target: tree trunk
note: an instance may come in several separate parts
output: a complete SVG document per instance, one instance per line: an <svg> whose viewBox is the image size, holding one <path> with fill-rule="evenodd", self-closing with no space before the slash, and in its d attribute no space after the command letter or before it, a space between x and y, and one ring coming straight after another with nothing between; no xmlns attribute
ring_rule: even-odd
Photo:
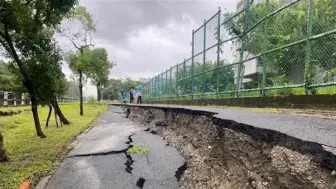
<svg viewBox="0 0 336 189"><path fill-rule="evenodd" d="M83 89L82 78L82 70L79 70L79 86L80 100L80 115L83 116L83 94L82 87Z"/></svg>
<svg viewBox="0 0 336 189"><path fill-rule="evenodd" d="M38 137L45 138L46 136L42 131L41 126L39 121L38 110L36 96L35 98L32 94L31 97L31 104L32 112L34 120L36 132Z"/></svg>
<svg viewBox="0 0 336 189"><path fill-rule="evenodd" d="M61 119L59 120L60 122L61 127L63 127L63 123L62 123ZM58 115L58 117L59 117L59 116Z"/></svg>
<svg viewBox="0 0 336 189"><path fill-rule="evenodd" d="M7 157L3 142L3 137L0 131L0 162L3 162L8 161L8 157Z"/></svg>
<svg viewBox="0 0 336 189"><path fill-rule="evenodd" d="M97 100L100 101L101 99L101 93L100 88L100 84L98 83L96 87L97 87Z"/></svg>
<svg viewBox="0 0 336 189"><path fill-rule="evenodd" d="M58 127L58 120L56 111L54 111L55 119L57 129Z"/></svg>
<svg viewBox="0 0 336 189"><path fill-rule="evenodd" d="M64 115L61 110L56 100L54 101L51 102L51 103L54 109L54 110L57 114L60 119L61 123L66 124L64 125L69 125L70 123Z"/></svg>
<svg viewBox="0 0 336 189"><path fill-rule="evenodd" d="M52 107L49 103L49 111L48 116L46 122L46 127L48 127L49 122L51 115L52 111Z"/></svg>

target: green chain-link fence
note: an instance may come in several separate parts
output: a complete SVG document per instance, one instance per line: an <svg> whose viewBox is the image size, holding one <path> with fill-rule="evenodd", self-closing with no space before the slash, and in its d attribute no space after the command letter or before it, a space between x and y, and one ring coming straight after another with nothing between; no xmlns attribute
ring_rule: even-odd
<svg viewBox="0 0 336 189"><path fill-rule="evenodd" d="M192 31L192 42L191 57L151 79L145 86L145 91L143 95L146 100L173 99L216 98L250 96L325 94L336 94L336 0L296 0L289 2L285 0L266 0L262 3L257 4L250 0L242 0L244 4L236 13L224 13L220 10L197 29Z"/></svg>

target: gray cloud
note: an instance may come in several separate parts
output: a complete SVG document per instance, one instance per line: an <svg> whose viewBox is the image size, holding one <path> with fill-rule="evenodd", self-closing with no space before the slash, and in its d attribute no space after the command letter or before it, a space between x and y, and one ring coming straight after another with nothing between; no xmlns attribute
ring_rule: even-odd
<svg viewBox="0 0 336 189"><path fill-rule="evenodd" d="M150 25L155 25L159 27L166 25L167 21L172 20L179 21L183 21L183 14L189 14L198 23L202 23L205 18L208 17L216 12L218 6L224 6L228 9L234 10L235 4L235 0L224 0L220 1L212 0L201 1L183 0L112 0L82 0L80 3L88 8L89 11L94 15L95 19L99 21L98 30L100 36L114 43L121 43L134 31L136 31Z"/></svg>
<svg viewBox="0 0 336 189"><path fill-rule="evenodd" d="M235 11L236 0L206 0L202 1L192 0L93 0L81 0L80 4L87 7L88 10L98 22L97 29L97 34L101 42L97 45L107 48L110 60L117 61L118 65L111 70L111 77L122 77L129 76L133 78L148 77L152 77L159 73L191 56L191 49L190 45L191 39L191 31L201 25L204 19L207 19L217 12L219 6L224 10ZM95 91L88 91L89 94L95 94Z"/></svg>

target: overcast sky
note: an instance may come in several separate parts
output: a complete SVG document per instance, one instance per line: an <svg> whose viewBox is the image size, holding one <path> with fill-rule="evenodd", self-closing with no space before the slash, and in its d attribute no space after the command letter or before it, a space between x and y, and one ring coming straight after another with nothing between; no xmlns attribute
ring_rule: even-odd
<svg viewBox="0 0 336 189"><path fill-rule="evenodd" d="M191 0L80 0L80 4L86 7L93 17L98 22L97 29L97 35L99 39L96 46L101 46L107 49L110 61L116 61L118 65L111 70L110 78L122 78L128 76L135 79L152 77L177 63L182 62L184 58L190 58L191 54L191 48L190 46L192 29L198 28L205 20L209 18L218 11L218 7L227 11L235 11L236 4L236 0L205 0L201 1ZM89 86L87 91L88 95L96 95L95 87ZM67 75L71 74L67 66L63 66L63 70Z"/></svg>

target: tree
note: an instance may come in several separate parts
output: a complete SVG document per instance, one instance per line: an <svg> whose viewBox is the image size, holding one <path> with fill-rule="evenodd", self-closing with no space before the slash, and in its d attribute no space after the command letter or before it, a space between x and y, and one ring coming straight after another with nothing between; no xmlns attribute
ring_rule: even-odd
<svg viewBox="0 0 336 189"><path fill-rule="evenodd" d="M54 96L51 100L48 105L49 109L49 111L46 123L46 127L48 127L48 125L52 110L53 107L55 112L55 117L59 116L61 124L70 124L70 123L64 115L61 110L58 104L57 99L57 98L61 98L66 94L67 90L67 81L64 74L62 73L57 74L59 75L55 75L56 77L55 91Z"/></svg>
<svg viewBox="0 0 336 189"><path fill-rule="evenodd" d="M67 90L67 81L64 74L61 72L57 75L56 76L55 93L53 98L50 102L50 104L54 109L56 114L60 119L61 124L66 124L66 125L70 124L70 123L66 117L65 117L60 108L57 101L57 98L60 98L66 94Z"/></svg>
<svg viewBox="0 0 336 189"><path fill-rule="evenodd" d="M13 75L10 71L9 69L9 65L6 63L2 61L0 61L0 91L15 91L17 87L15 82L14 79L15 79Z"/></svg>
<svg viewBox="0 0 336 189"><path fill-rule="evenodd" d="M234 82L234 74L232 66L228 66L224 67L224 66L229 64L223 60L221 60L218 65L218 66L224 68L219 68L219 71L213 71L204 73L200 76L192 77L193 93L212 92L216 92L217 84L217 79L219 85L218 87L220 91L231 90ZM188 77L192 75L191 65L186 65L185 69L183 68L176 73L177 75L172 76L173 78L177 78L182 81L177 82L176 86L180 94L191 94L191 81ZM218 62L206 61L204 66L202 62L194 62L194 74L200 73L206 70L209 70L216 67ZM166 94L177 92L165 87L166 91L162 92ZM173 95L175 94L170 94Z"/></svg>
<svg viewBox="0 0 336 189"><path fill-rule="evenodd" d="M1 46L5 51L5 56L13 60L12 65L20 75L20 79L27 90L31 100L31 106L37 134L40 138L45 136L41 129L37 109L39 104L44 104L50 100L52 85L46 82L53 80L51 71L58 66L54 64L50 64L49 59L59 55L56 47L56 43L53 38L54 32L54 28L72 8L75 4L77 0L69 0L57 1L49 0L39 1L35 0L29 1L11 0L13 1L0 1L0 42Z"/></svg>
<svg viewBox="0 0 336 189"><path fill-rule="evenodd" d="M134 89L138 86L144 83L134 80L128 77L127 77L123 79L112 79L108 80L108 82L105 88L103 89L104 93L106 99L110 98L115 99L119 99L120 95L120 91L123 89L125 89L129 90Z"/></svg>
<svg viewBox="0 0 336 189"><path fill-rule="evenodd" d="M106 99L110 98L113 99L118 99L119 97L120 90L123 88L122 79L109 79L106 86L103 90L103 94L106 95ZM110 96L107 96L108 95Z"/></svg>
<svg viewBox="0 0 336 189"><path fill-rule="evenodd" d="M108 76L110 72L109 69L110 69L117 64L114 63L109 61L107 51L103 48L95 48L97 49L90 50L86 53L88 53L88 57L87 61L89 61L85 64L88 75L92 82L97 88L97 98L99 102L101 98L101 88L102 86L106 86L108 81Z"/></svg>
<svg viewBox="0 0 336 189"><path fill-rule="evenodd" d="M69 96L79 98L79 94L78 85L73 81L67 81L67 89L66 96Z"/></svg>
<svg viewBox="0 0 336 189"><path fill-rule="evenodd" d="M60 35L67 38L82 56L84 53L85 49L87 49L91 46L93 46L92 36L96 31L95 23L90 13L88 13L85 7L79 6L74 9L71 13L67 20L63 21L62 26L58 29ZM80 96L80 115L83 115L83 89L82 91L83 85L83 76L84 66L81 61L75 61L72 66L72 70L78 75L78 84Z"/></svg>
<svg viewBox="0 0 336 189"><path fill-rule="evenodd" d="M21 80L17 79L17 78L16 74L14 74L10 71L13 71L13 68L10 68L10 64L7 64L3 62L0 62L0 90L15 92L21 93L25 93L27 92L24 86L20 85ZM55 85L52 90L55 93L53 98L50 101L50 106L54 107L58 116L60 117L61 123L65 124L69 124L69 121L66 119L57 103L57 98L59 98L65 94L67 89L67 82L63 73L62 72L60 67L55 70L53 75L57 81ZM50 84L49 82L48 85Z"/></svg>

